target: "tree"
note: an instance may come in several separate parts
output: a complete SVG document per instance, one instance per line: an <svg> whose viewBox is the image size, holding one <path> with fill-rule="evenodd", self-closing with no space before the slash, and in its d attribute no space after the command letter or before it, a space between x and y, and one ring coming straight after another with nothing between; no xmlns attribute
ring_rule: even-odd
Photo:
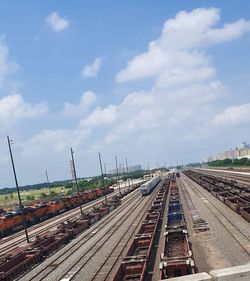
<svg viewBox="0 0 250 281"><path fill-rule="evenodd" d="M223 160L223 167L224 165L227 166L232 165L232 159L228 158L227 158Z"/></svg>
<svg viewBox="0 0 250 281"><path fill-rule="evenodd" d="M239 159L233 159L233 165L235 166L239 166L240 164L240 163Z"/></svg>
<svg viewBox="0 0 250 281"><path fill-rule="evenodd" d="M50 196L53 197L57 196L58 195L55 191L51 191Z"/></svg>
<svg viewBox="0 0 250 281"><path fill-rule="evenodd" d="M247 161L248 163L248 158L243 158L239 159L239 165L243 165L241 166L246 165Z"/></svg>
<svg viewBox="0 0 250 281"><path fill-rule="evenodd" d="M34 195L27 195L26 198L26 200L31 201L35 199Z"/></svg>
<svg viewBox="0 0 250 281"><path fill-rule="evenodd" d="M46 198L47 196L47 194L45 193L41 193L40 196L42 198Z"/></svg>

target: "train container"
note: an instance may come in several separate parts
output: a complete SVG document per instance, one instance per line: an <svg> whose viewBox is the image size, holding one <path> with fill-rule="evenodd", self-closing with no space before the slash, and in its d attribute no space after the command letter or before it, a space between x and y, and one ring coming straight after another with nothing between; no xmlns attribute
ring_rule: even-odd
<svg viewBox="0 0 250 281"><path fill-rule="evenodd" d="M220 192L223 192L223 189L221 188L216 188L215 186L215 188L211 190L211 194L212 194L216 197L218 196L216 195Z"/></svg>
<svg viewBox="0 0 250 281"><path fill-rule="evenodd" d="M146 258L142 259L141 258L137 260L135 259L127 261L122 261L122 262L113 280L114 281L123 281L127 280L136 281L143 281L145 276L147 263L147 259Z"/></svg>
<svg viewBox="0 0 250 281"><path fill-rule="evenodd" d="M238 182L234 180L230 180L223 178L218 177L204 174L188 170L183 173L188 176L188 177L212 193L218 199L227 205L233 210L241 215L245 219L249 222L248 211L250 201L249 186Z"/></svg>
<svg viewBox="0 0 250 281"><path fill-rule="evenodd" d="M34 224L35 220L34 216L35 208L31 207L27 206L29 207L24 207L22 210L24 218L26 225ZM22 217L22 214L20 208L17 208L15 212L15 213L21 217ZM22 222L22 219L21 220Z"/></svg>
<svg viewBox="0 0 250 281"><path fill-rule="evenodd" d="M192 259L192 253L190 249L186 230L182 230L164 234L166 235L165 240L164 251L161 255L161 262L159 267L161 272L161 279L163 279L181 276L195 273L195 267L194 262Z"/></svg>
<svg viewBox="0 0 250 281"><path fill-rule="evenodd" d="M88 219L89 225L95 224L94 223L100 219L101 217L99 213L100 212L94 211L93 211L89 213L88 216L87 221Z"/></svg>
<svg viewBox="0 0 250 281"><path fill-rule="evenodd" d="M102 206L98 208L98 209L100 216L101 217L102 217L109 213L109 209L108 206Z"/></svg>
<svg viewBox="0 0 250 281"><path fill-rule="evenodd" d="M127 253L122 262L113 280L113 281L132 280L140 280L140 281L144 280L145 275L148 261L150 256L153 240L158 222L158 221L144 221L141 226L138 232L129 248ZM159 219L159 213L157 218Z"/></svg>
<svg viewBox="0 0 250 281"><path fill-rule="evenodd" d="M143 281L145 277L148 261L149 263L151 248L152 250L153 241L157 228L160 217L162 211L163 205L168 188L168 186L161 186L157 198L153 203L147 213L145 218L142 223L134 239L117 272L113 280L116 281L128 280L139 281ZM146 189L145 193L149 192Z"/></svg>
<svg viewBox="0 0 250 281"><path fill-rule="evenodd" d="M106 187L104 190L105 193L108 194L114 192L114 188L112 187ZM138 187L138 186L137 185L137 187Z"/></svg>
<svg viewBox="0 0 250 281"><path fill-rule="evenodd" d="M155 237L151 234L145 234L143 235L137 235L134 239L128 250L127 254L123 259L124 261L134 259L135 257L138 258L147 258L151 255L150 254L152 247L153 237Z"/></svg>
<svg viewBox="0 0 250 281"><path fill-rule="evenodd" d="M148 212L145 218L145 221L157 221L159 219L160 213L158 212Z"/></svg>
<svg viewBox="0 0 250 281"><path fill-rule="evenodd" d="M55 201L49 201L45 203L41 204L36 204L28 206L23 209L25 222L28 226L39 222L45 220L49 218L57 215L70 209L78 206L80 202L82 203L93 200L98 196L102 196L100 195L105 193L103 192L110 193L115 189L107 187L105 189L101 189L85 191L80 193L80 200L77 194L70 196L65 196ZM19 231L19 230L23 229L23 222L20 210L13 212L2 212L0 222L0 236L5 236L13 232ZM115 207L119 205L118 201L115 202Z"/></svg>
<svg viewBox="0 0 250 281"><path fill-rule="evenodd" d="M237 196L231 196L233 197L229 197L225 199L225 204L229 206L230 208L239 213L240 213L240 209L241 209L246 206L249 205L250 205L250 203L249 203L245 200Z"/></svg>
<svg viewBox="0 0 250 281"><path fill-rule="evenodd" d="M173 212L175 213L168 214L167 220L167 224L165 226L166 233L168 232L172 232L178 230L185 230L186 228L185 218L184 217L183 212Z"/></svg>
<svg viewBox="0 0 250 281"><path fill-rule="evenodd" d="M4 262L0 264L0 280L3 281L10 281L14 279L19 275L24 272L29 268L30 268L35 264L41 261L41 255L39 250L27 250L23 252L22 252L10 259L8 259Z"/></svg>
<svg viewBox="0 0 250 281"><path fill-rule="evenodd" d="M157 198L154 200L154 204L162 204L163 200L163 198Z"/></svg>
<svg viewBox="0 0 250 281"><path fill-rule="evenodd" d="M220 191L219 193L218 191L216 195L215 195L220 201L224 203L226 198L229 196L229 192L227 191Z"/></svg>
<svg viewBox="0 0 250 281"><path fill-rule="evenodd" d="M86 202L88 202L94 200L96 197L96 193L93 189L92 191L85 191L83 195L85 198Z"/></svg>
<svg viewBox="0 0 250 281"><path fill-rule="evenodd" d="M228 206L236 212L238 212L238 202L237 197L229 197L225 198L225 204Z"/></svg>
<svg viewBox="0 0 250 281"><path fill-rule="evenodd" d="M240 213L242 216L243 217L249 222L250 222L250 207L249 204L247 208L247 206L245 207L240 208Z"/></svg>
<svg viewBox="0 0 250 281"><path fill-rule="evenodd" d="M138 231L138 235L145 234L152 234L154 235L158 224L158 220L156 221L143 221Z"/></svg>
<svg viewBox="0 0 250 281"><path fill-rule="evenodd" d="M60 201L64 204L63 205L62 209L64 209L66 211L72 208L72 207L69 197L65 197L67 196L63 197L62 197Z"/></svg>
<svg viewBox="0 0 250 281"><path fill-rule="evenodd" d="M162 210L162 203L153 203L151 207L151 211L157 212L161 212Z"/></svg>
<svg viewBox="0 0 250 281"><path fill-rule="evenodd" d="M168 210L170 213L175 211L175 212L183 210L182 209L182 207L179 201L171 203L170 203L168 207Z"/></svg>
<svg viewBox="0 0 250 281"><path fill-rule="evenodd" d="M18 213L14 212L12 213L6 213L5 216L6 217L5 224L7 232L7 233L11 233L24 228L23 227L22 216Z"/></svg>
<svg viewBox="0 0 250 281"><path fill-rule="evenodd" d="M72 208L77 207L79 204L79 199L78 195L71 195L69 198L69 203L71 207Z"/></svg>
<svg viewBox="0 0 250 281"><path fill-rule="evenodd" d="M68 243L71 238L72 238L67 231L65 231L66 228L63 230L59 227L58 231L62 231L64 232L48 231L45 235L39 236L37 236L35 241L27 246L31 248L29 249L36 249L40 251L42 259L48 256L53 252L55 251L63 245Z"/></svg>
<svg viewBox="0 0 250 281"><path fill-rule="evenodd" d="M99 197L103 196L104 194L104 190L100 188L98 189L96 189L96 196Z"/></svg>
<svg viewBox="0 0 250 281"><path fill-rule="evenodd" d="M65 206L64 202L58 201L51 201L47 203L47 210L48 216L50 216L51 217L56 215L65 211Z"/></svg>
<svg viewBox="0 0 250 281"><path fill-rule="evenodd" d="M4 216L0 216L0 237L2 237L8 234L10 230L10 229L7 228L6 222L7 218Z"/></svg>
<svg viewBox="0 0 250 281"><path fill-rule="evenodd" d="M89 226L88 220L80 219L82 220L78 220L77 222L77 226L74 228L73 232L74 230L74 235L76 236L88 228Z"/></svg>
<svg viewBox="0 0 250 281"><path fill-rule="evenodd" d="M119 196L115 195L116 196L113 196L111 201L115 206L115 208L119 206L120 204L121 206L121 198Z"/></svg>
<svg viewBox="0 0 250 281"><path fill-rule="evenodd" d="M48 215L47 217L47 205L45 204L38 204L31 206L35 209L34 212L34 216L35 222L39 222L44 220L47 219Z"/></svg>

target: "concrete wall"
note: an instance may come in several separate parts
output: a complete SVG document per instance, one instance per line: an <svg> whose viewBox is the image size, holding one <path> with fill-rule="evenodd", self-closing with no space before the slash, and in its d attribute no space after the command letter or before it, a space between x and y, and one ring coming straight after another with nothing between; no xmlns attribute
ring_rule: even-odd
<svg viewBox="0 0 250 281"><path fill-rule="evenodd" d="M208 273L202 272L204 273L198 273L196 274L179 277L167 279L164 280L167 281L239 281L249 281L250 279L250 263L244 265L227 268L216 270L211 271Z"/></svg>

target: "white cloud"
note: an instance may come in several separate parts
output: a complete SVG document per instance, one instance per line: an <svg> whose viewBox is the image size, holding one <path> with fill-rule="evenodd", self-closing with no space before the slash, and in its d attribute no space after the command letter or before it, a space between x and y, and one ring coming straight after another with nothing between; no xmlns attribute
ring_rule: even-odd
<svg viewBox="0 0 250 281"><path fill-rule="evenodd" d="M81 76L84 78L96 77L102 65L102 59L101 57L97 57L91 64L87 64L83 69L81 72Z"/></svg>
<svg viewBox="0 0 250 281"><path fill-rule="evenodd" d="M8 76L9 75L15 72L18 68L19 67L17 63L9 59L9 49L7 45L4 40L4 36L0 36L0 88L1 88L5 80Z"/></svg>
<svg viewBox="0 0 250 281"><path fill-rule="evenodd" d="M49 14L45 20L46 23L51 30L55 32L59 32L64 30L68 28L69 26L69 21L64 18L59 16L58 12L54 11L56 12L52 12L50 15Z"/></svg>
<svg viewBox="0 0 250 281"><path fill-rule="evenodd" d="M78 104L65 103L64 106L64 115L69 117L78 116L79 116L86 112L97 100L98 99L96 94L94 92L90 91L87 91L83 93Z"/></svg>
<svg viewBox="0 0 250 281"><path fill-rule="evenodd" d="M137 55L128 62L127 67L119 72L116 78L118 83L151 77L144 90L136 91L137 83L129 94L125 95L122 101L117 104L113 103L92 108L96 101L96 94L88 91L82 94L79 104L64 103L64 112L66 116L78 116L77 125L72 129L44 130L28 140L23 142L23 155L33 157L44 158L44 165L49 162L52 168L60 166L66 175L68 170L67 151L71 146L81 151L81 157L88 163L84 170L93 175L96 171L89 163L97 160L91 154L99 150L109 155L127 153L128 159L136 157L139 163L149 158L153 159L157 155L168 160L172 158L175 160L189 158L192 162L195 156L206 152L209 142L204 140L214 135L214 142L224 137L225 131L221 128L240 125L245 126L244 133L248 131L249 104L235 107L230 107L217 114L219 104L224 102L217 99L225 98L230 92L219 79L209 49L211 45L226 42L241 37L249 28L249 21L241 20L219 27L215 27L221 17L218 9L197 9L191 12L180 12L172 19L167 20L163 27L161 35L150 43L147 51ZM197 145L199 138L203 138L203 144ZM70 120L66 120L65 124L69 124ZM90 68L89 74L93 72ZM46 155L45 151L50 151Z"/></svg>
<svg viewBox="0 0 250 281"><path fill-rule="evenodd" d="M55 152L60 153L65 151L71 147L77 148L81 144L83 143L86 138L90 135L91 131L90 129L81 130L77 129L64 129L52 130L46 129L21 144L22 150L22 154L29 157L32 156L37 155L45 151L52 150L52 154Z"/></svg>
<svg viewBox="0 0 250 281"><path fill-rule="evenodd" d="M220 113L215 116L212 121L212 125L222 128L224 126L228 127L233 126L242 125L240 124L248 123L249 125L250 107L250 103L249 103L237 106L232 106L227 108Z"/></svg>
<svg viewBox="0 0 250 281"><path fill-rule="evenodd" d="M127 67L119 72L116 77L117 82L122 82L156 76L160 75L169 80L175 80L177 84L182 77L176 78L176 76L181 76L187 71L193 70L197 73L201 69L204 75L202 79L208 79L214 76L214 71L209 64L209 60L201 49L211 45L217 44L238 38L246 32L250 30L250 22L243 19L230 24L226 24L221 28L212 28L220 20L220 10L213 8L207 9L206 8L196 9L189 13L185 11L179 12L174 19L170 19L165 22L160 38L154 41L150 42L147 51L134 57L131 61L128 62ZM192 78L188 76L188 82Z"/></svg>
<svg viewBox="0 0 250 281"><path fill-rule="evenodd" d="M113 105L110 105L106 108L102 109L101 107L97 107L92 114L91 114L85 119L81 120L80 125L80 127L87 128L97 127L101 125L109 124L113 123L116 119L117 111L117 106Z"/></svg>
<svg viewBox="0 0 250 281"><path fill-rule="evenodd" d="M12 95L3 97L0 101L0 122L1 126L0 128L0 132L12 126L21 119L28 118L34 118L42 116L46 113L48 109L46 104L42 103L42 104L35 105L25 102L22 96L18 94L14 95Z"/></svg>
<svg viewBox="0 0 250 281"><path fill-rule="evenodd" d="M223 96L227 90L223 83L216 78L216 70L212 64L212 59L208 54L209 46L239 38L246 32L250 30L250 22L242 19L233 23L226 24L220 28L214 28L220 18L220 11L214 8L206 9L202 8L194 10L190 13L183 11L177 14L175 18L166 21L159 38L149 43L148 51L137 55L128 62L127 67L119 72L116 77L116 82L123 82L150 77L155 78L150 92L136 92L129 94L117 108L116 119L108 131L103 141L107 144L123 141L129 138L140 139L140 135L147 135L157 134L161 131L161 138L170 143L172 138L176 139L183 134L182 139L188 141L188 136L195 132L202 131L202 137L210 135L205 130L212 130L210 122L216 111L214 104L215 100ZM242 113L240 119L242 120L246 113ZM170 129L171 139L167 136Z"/></svg>

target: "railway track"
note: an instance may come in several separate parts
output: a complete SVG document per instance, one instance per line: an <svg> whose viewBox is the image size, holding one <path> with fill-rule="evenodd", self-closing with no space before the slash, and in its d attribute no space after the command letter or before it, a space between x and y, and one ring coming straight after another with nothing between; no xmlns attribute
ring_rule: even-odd
<svg viewBox="0 0 250 281"><path fill-rule="evenodd" d="M42 222L38 224L32 226L28 229L29 231L29 236L31 239L37 237L35 236L43 234L45 233L49 230L53 230L57 228L60 224L66 220L75 218L76 216L80 215L80 211L78 207L77 207L65 213L63 213L59 215L48 220ZM24 234L20 235L20 233L16 233L8 237L4 238L0 241L0 245L1 249L0 258L16 249L17 249L19 245L26 244L26 239ZM83 211L87 211L97 205L101 203L104 199L104 197L101 197L82 206ZM109 198L117 194L119 192L115 192L115 193L110 194L106 197ZM125 198L122 200L126 200L126 196Z"/></svg>
<svg viewBox="0 0 250 281"><path fill-rule="evenodd" d="M214 201L217 203L213 203L208 196L209 193L204 188L200 186L200 189L196 188L196 184L198 187L198 185L186 176L182 174L181 180L192 189L192 190L198 197L202 199L202 200L206 206L210 211L220 222L227 230L228 232L232 237L248 256L250 256L250 233L246 234L243 230L236 225L232 223L228 217L221 211L219 207L217 207L219 202L221 201ZM217 200L216 198L213 200ZM228 208L230 207L225 207Z"/></svg>
<svg viewBox="0 0 250 281"><path fill-rule="evenodd" d="M135 225L135 227L133 231L128 231L123 235L118 240L115 246L111 252L109 254L105 260L99 267L95 274L90 277L89 281L103 281L110 280L110 276L112 271L115 267L122 254L134 236L138 227L140 226L145 215L149 207L155 198L157 194L158 193L155 189L153 193L154 195L144 209L145 211L140 213L140 216L135 218L133 225Z"/></svg>
<svg viewBox="0 0 250 281"><path fill-rule="evenodd" d="M212 175L217 176L228 179L236 180L241 183L250 185L250 176L248 175L235 174L228 172L223 172L211 170L211 171L200 169L196 169L193 171L198 171L204 174L208 175Z"/></svg>
<svg viewBox="0 0 250 281"><path fill-rule="evenodd" d="M48 260L44 262L44 266L25 276L22 280L34 280L38 281L43 280L83 280L83 278L92 276L92 280L97 280L97 275L99 275L106 261L112 257L112 253L118 250L117 245L123 241L123 243L130 238L129 231L125 231L124 235L118 235L119 239L115 242L115 247L107 247L108 244L112 243L114 234L119 233L121 228L126 225L130 230L132 224L135 229L135 221L140 221L142 216L152 201L154 197L149 199L143 198L137 190L130 199L125 202L118 208L113 211L107 218L102 220L97 224L83 234L82 234L80 239L75 243L71 243L64 251L53 256L51 261ZM92 260L100 251L104 251L103 253L105 260L102 265L88 266L92 261L96 263L96 259ZM76 259L71 256L80 251L81 251L80 259ZM98 271L91 275L87 270L91 268ZM85 268L84 275L78 279L84 267ZM135 219L131 222L130 216L135 215ZM105 253L112 249L110 254ZM97 241L93 244L93 239ZM140 207L138 213L138 206L142 206ZM100 280L104 280L103 276Z"/></svg>

